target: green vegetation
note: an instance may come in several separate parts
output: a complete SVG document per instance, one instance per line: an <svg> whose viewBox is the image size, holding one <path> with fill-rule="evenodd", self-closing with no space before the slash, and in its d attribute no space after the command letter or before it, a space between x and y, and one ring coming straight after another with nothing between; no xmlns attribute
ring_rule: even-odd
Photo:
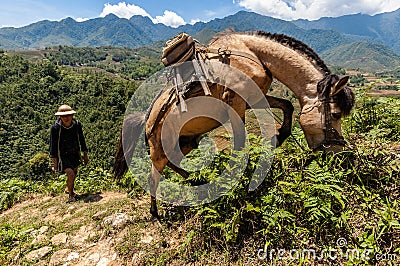
<svg viewBox="0 0 400 266"><path fill-rule="evenodd" d="M400 79L400 67L398 67L393 70L389 70L377 73L377 76L384 78L392 78L397 80Z"/></svg>
<svg viewBox="0 0 400 266"><path fill-rule="evenodd" d="M343 121L343 132L350 143L347 151L336 155L326 155L309 151L299 125L295 123L293 134L300 146L290 137L282 148L277 149L272 167L261 186L253 192L248 192L248 185L262 149L256 136L250 135L252 144L249 148L250 162L240 182L228 193L212 203L189 208L160 203L160 213L162 217L159 241L150 245L140 240L138 232L153 227L146 219L148 204L145 215L125 202L124 207L135 219L116 246L119 255L129 260L138 252L143 251L142 264L163 265L174 262L201 264L230 263L238 265L247 264L289 263L306 265L318 262L358 264L364 265L379 263L376 254L397 254L396 261L383 261L396 266L400 258L400 214L399 210L400 160L399 156L400 144L400 98L374 98L367 95L369 87L356 88L357 105L353 113ZM37 193L55 195L63 193L65 175L57 176L51 172L48 151L49 128L55 119L54 112L63 103L70 104L77 112L76 116L82 123L90 151L90 165L81 168L76 186L78 193L93 193L125 188L135 200L144 194L143 190L134 182L130 173L118 186L111 178L110 169L126 105L139 83L124 77L122 68L115 68L116 74L100 72L101 63L110 59L110 54L105 55L101 49L87 56L85 64L95 64L91 69L76 61L70 66L57 66L55 61L77 58L83 50L60 47L63 53L47 50L50 61L31 62L20 56L0 54L0 103L2 107L0 125L0 212ZM30 251L32 238L24 232L33 226L18 224L11 220L0 224L0 264L10 264L14 258L7 255L13 250ZM354 255L332 261L327 255L320 262L306 256L284 261L277 255L278 249L299 250L312 248L320 255L323 249L341 251L354 250L368 253L366 258ZM189 181L210 180L224 167L228 155L221 151L214 159L213 164L221 168L207 168L191 175ZM144 60L128 50L114 55L113 62ZM264 260L257 259L257 253L263 248L276 251L270 258L268 253ZM177 238L178 247L170 250L164 238ZM67 224L56 224L50 229L59 232L66 231ZM179 182L186 182L167 169L167 177ZM338 247L338 238L346 239L347 245ZM76 213L71 219L83 223ZM98 210L93 206L89 212L92 216ZM107 211L112 213L114 204L109 204ZM33 221L37 228L43 221ZM175 230L184 224L184 231Z"/></svg>
<svg viewBox="0 0 400 266"><path fill-rule="evenodd" d="M136 80L143 79L149 76L153 73L161 69L162 65L159 59L161 55L149 53L150 48L145 48L133 50L133 49L110 47L97 47L97 48L81 47L57 46L59 47L48 48L45 50L44 57L48 59L53 63L57 65L72 66L80 66L93 67L104 70L110 73L117 73L122 77L126 79L132 79Z"/></svg>
<svg viewBox="0 0 400 266"><path fill-rule="evenodd" d="M56 119L54 114L58 106L65 103L71 105L79 113L75 116L83 125L90 149L91 164L90 168L97 168L110 169L110 157L113 157L120 128L125 110L125 106L139 83L87 70L78 71L56 66L48 61L32 63L19 56L12 56L2 55L0 59L0 103L3 107L0 112L2 118L0 122L1 150L0 175L1 179L16 177L26 179L32 178L41 180L49 177L49 170L45 168L37 156L48 151L49 128Z"/></svg>

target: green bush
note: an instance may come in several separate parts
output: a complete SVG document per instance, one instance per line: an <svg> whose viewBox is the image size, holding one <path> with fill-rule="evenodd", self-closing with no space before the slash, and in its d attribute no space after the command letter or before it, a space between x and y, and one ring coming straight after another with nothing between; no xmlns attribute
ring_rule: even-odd
<svg viewBox="0 0 400 266"><path fill-rule="evenodd" d="M50 162L49 155L44 153L37 153L33 158L29 160L29 168L33 178L36 179L43 179L47 177L50 172L51 174Z"/></svg>

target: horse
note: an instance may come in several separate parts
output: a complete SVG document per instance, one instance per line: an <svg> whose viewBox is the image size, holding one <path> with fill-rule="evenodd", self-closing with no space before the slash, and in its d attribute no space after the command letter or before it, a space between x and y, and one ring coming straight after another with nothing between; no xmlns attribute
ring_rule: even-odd
<svg viewBox="0 0 400 266"><path fill-rule="evenodd" d="M270 107L281 109L284 115L282 124L274 138L274 145L279 146L291 135L292 118L294 110L292 103L287 100L267 95L273 79L277 79L292 91L298 99L301 109L299 121L310 149L337 152L343 150L346 143L341 131L341 118L350 114L355 102L355 95L347 85L349 76L340 77L332 72L314 50L302 42L286 35L257 31L242 32L226 31L216 35L203 50L206 60L212 62L221 62L234 68L243 73L256 84L262 93L263 101L267 101ZM125 174L128 168L125 158L134 147L141 128L145 127L146 140L152 164L149 180L151 199L150 215L154 218L159 218L156 201L157 188L164 169L167 166L183 176L188 176L187 172L179 167L179 161L182 156L175 162L170 161L162 144L162 130L166 115L178 117L179 114L174 114L171 105L165 110L165 103L170 97L167 91L157 96L147 115L139 114L131 114L124 122L124 127L130 128L128 139L132 142L130 151L123 150L122 137L125 130L121 130L118 147L115 158L114 174L118 179ZM184 156L192 150L197 147L199 136L212 130L221 125L218 120L208 117L196 117L187 122L175 133L180 136L175 141ZM249 105L243 97L228 88L214 84L210 84L209 95L203 90L187 98L207 95L229 105L235 114L227 117L239 117L240 122L245 122L245 112ZM192 86L201 87L199 81ZM175 97L175 103L179 101L179 97ZM252 108L258 105L254 103Z"/></svg>

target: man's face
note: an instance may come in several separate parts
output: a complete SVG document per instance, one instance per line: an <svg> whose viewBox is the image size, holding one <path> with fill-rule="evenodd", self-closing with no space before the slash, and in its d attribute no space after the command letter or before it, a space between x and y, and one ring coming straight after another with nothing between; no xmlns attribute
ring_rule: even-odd
<svg viewBox="0 0 400 266"><path fill-rule="evenodd" d="M60 116L61 120L62 120L63 124L69 126L72 120L73 115L62 115L64 116Z"/></svg>

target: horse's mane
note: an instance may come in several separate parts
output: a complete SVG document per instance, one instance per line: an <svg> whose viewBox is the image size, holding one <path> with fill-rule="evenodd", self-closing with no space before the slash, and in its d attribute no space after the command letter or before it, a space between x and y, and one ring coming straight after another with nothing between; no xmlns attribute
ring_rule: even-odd
<svg viewBox="0 0 400 266"><path fill-rule="evenodd" d="M292 37L283 34L271 33L263 31L254 31L240 32L236 32L232 29L228 29L215 35L213 39L209 42L211 43L224 36L228 36L234 34L250 35L263 37L277 42L292 49L301 53L307 57L311 60L315 61L316 65L326 74L330 74L331 72L324 62L314 50L304 43Z"/></svg>

